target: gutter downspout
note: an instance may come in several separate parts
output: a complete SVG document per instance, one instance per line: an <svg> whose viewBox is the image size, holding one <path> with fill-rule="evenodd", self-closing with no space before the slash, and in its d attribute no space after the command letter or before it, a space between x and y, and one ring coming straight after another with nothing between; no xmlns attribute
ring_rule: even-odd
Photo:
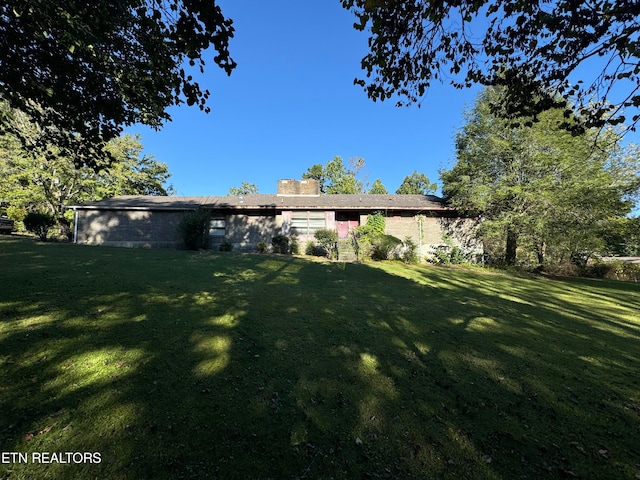
<svg viewBox="0 0 640 480"><path fill-rule="evenodd" d="M74 212L74 223L73 242L75 244L77 244L78 223L78 212L77 208L73 208Z"/></svg>
<svg viewBox="0 0 640 480"><path fill-rule="evenodd" d="M419 249L420 261L422 261L424 254L422 246L423 240L423 233L422 222L423 218L422 214L418 214L419 232Z"/></svg>

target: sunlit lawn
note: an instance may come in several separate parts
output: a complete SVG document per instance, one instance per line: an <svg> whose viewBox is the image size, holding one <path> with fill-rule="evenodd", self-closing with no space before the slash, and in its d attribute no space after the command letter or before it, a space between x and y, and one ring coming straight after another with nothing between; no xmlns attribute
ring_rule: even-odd
<svg viewBox="0 0 640 480"><path fill-rule="evenodd" d="M360 265L317 262L282 256L194 254L185 252L115 249L49 244L0 237L0 451L26 454L28 462L0 463L0 479L24 479L334 478L537 479L541 478L640 479L640 286L632 283L519 277L477 270L406 266L394 263ZM98 452L100 463L33 463L33 453Z"/></svg>

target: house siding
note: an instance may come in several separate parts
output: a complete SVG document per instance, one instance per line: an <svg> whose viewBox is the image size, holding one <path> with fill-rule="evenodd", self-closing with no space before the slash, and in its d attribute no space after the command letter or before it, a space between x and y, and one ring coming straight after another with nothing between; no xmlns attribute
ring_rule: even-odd
<svg viewBox="0 0 640 480"><path fill-rule="evenodd" d="M118 210L79 210L77 221L83 227L78 229L76 243L80 244L131 247L177 248L178 240L176 232L178 224L185 212L181 211Z"/></svg>
<svg viewBox="0 0 640 480"><path fill-rule="evenodd" d="M257 243L264 242L270 245L273 237L278 234L283 217L274 215L270 216L254 214L249 215L241 214L232 214L227 216L227 228L226 241L232 243L235 251L255 251Z"/></svg>
<svg viewBox="0 0 640 480"><path fill-rule="evenodd" d="M418 252L421 258L428 258L432 256L437 248L445 245L445 235L449 237L453 244L460 247L467 253L473 255L482 255L482 245L475 237L474 233L478 223L471 219L447 218L424 215L416 215L408 213L403 214L393 215L385 217L385 233L403 240L408 237L418 246ZM367 221L367 215L361 215L359 224L364 225Z"/></svg>

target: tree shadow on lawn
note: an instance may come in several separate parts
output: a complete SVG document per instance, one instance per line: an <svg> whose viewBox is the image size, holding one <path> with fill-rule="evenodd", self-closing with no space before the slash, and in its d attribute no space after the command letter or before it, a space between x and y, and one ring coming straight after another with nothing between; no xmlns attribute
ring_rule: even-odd
<svg viewBox="0 0 640 480"><path fill-rule="evenodd" d="M575 285L426 268L406 269L408 278L394 274L397 268L315 263L283 257L158 255L137 260L135 252L128 252L127 268L112 263L107 250L95 249L89 275L66 280L77 285L52 285L34 308L17 289L5 295L0 313L3 377L9 380L0 390L4 414L0 422L0 450L22 452L101 452L102 462L97 465L0 465L3 478L346 478L533 478L541 477L631 478L638 473L636 444L639 410L637 329L592 328L615 320L602 310L554 297ZM637 295L622 310L625 316L637 309ZM83 294L71 302L61 295L82 288ZM17 286L30 278L15 278Z"/></svg>

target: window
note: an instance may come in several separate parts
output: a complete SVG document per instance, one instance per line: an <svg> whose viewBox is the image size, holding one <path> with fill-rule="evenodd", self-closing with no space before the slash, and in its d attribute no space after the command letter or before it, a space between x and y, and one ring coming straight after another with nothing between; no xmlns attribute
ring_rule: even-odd
<svg viewBox="0 0 640 480"><path fill-rule="evenodd" d="M226 224L225 219L211 219L209 223L209 235L213 237L224 237L226 233Z"/></svg>
<svg viewBox="0 0 640 480"><path fill-rule="evenodd" d="M317 230L326 229L325 212L323 211L313 211L309 212L305 211L301 212L292 211L291 226L291 233L295 235L313 235Z"/></svg>

